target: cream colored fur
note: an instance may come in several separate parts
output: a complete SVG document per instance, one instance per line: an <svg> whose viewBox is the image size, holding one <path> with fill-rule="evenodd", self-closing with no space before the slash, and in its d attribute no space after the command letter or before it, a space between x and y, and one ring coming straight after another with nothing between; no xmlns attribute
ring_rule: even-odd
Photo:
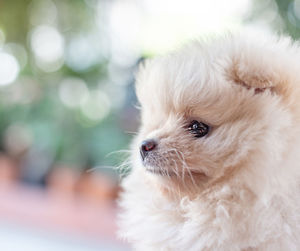
<svg viewBox="0 0 300 251"><path fill-rule="evenodd" d="M123 182L124 191L120 199L121 212L120 217L120 235L130 242L136 250L221 250L225 251L246 250L300 250L300 76L300 47L289 38L244 34L228 35L210 40L193 42L176 52L148 61L141 68L137 77L136 92L142 108L141 129L132 146L132 172ZM140 158L139 147L142 141L153 137L159 142L153 157L153 169L160 170L160 174L154 174L147 171ZM202 138L195 138L186 129L186 123L195 119L206 123L212 128L209 134Z"/></svg>

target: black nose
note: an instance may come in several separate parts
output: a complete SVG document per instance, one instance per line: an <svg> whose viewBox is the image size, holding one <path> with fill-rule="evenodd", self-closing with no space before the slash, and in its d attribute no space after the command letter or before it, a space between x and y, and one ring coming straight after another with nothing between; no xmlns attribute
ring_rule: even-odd
<svg viewBox="0 0 300 251"><path fill-rule="evenodd" d="M140 149L141 156L143 160L144 160L144 159L150 151L154 150L157 144L154 139L148 139L150 140L146 140L142 142Z"/></svg>

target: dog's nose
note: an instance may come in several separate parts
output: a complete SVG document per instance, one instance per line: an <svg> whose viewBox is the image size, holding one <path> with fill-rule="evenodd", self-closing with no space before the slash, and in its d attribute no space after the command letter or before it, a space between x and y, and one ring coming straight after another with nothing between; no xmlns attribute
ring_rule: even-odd
<svg viewBox="0 0 300 251"><path fill-rule="evenodd" d="M144 159L148 154L150 151L154 150L157 144L155 140L151 139L149 139L144 141L143 141L140 147L140 151L142 159L144 160Z"/></svg>

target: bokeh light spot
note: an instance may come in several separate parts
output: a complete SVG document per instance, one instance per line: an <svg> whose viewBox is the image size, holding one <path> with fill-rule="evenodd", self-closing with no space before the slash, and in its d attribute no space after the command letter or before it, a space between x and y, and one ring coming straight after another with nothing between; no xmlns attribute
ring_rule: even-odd
<svg viewBox="0 0 300 251"><path fill-rule="evenodd" d="M66 54L66 63L69 67L75 71L79 72L84 71L96 64L101 60L102 56L99 38L97 36L87 35L78 35L80 36L73 37L67 47Z"/></svg>
<svg viewBox="0 0 300 251"><path fill-rule="evenodd" d="M90 93L89 97L86 101L81 104L81 110L86 117L91 120L101 120L106 117L109 113L111 105L108 97L107 94L99 90L95 90Z"/></svg>
<svg viewBox="0 0 300 251"><path fill-rule="evenodd" d="M73 78L67 78L62 81L59 88L59 95L62 102L62 103L71 108L74 108L78 106L84 102L88 98L89 92L85 82L81 79L79 78L75 78L71 77Z"/></svg>
<svg viewBox="0 0 300 251"><path fill-rule="evenodd" d="M12 83L17 77L19 73L20 68L18 63L15 57L5 52L1 51L0 52L0 85L6 85Z"/></svg>
<svg viewBox="0 0 300 251"><path fill-rule="evenodd" d="M62 66L63 62L64 46L64 40L61 34L54 27L48 26L39 26L33 30L31 37L31 47L33 51L36 60L36 64L43 70L47 72L57 71Z"/></svg>

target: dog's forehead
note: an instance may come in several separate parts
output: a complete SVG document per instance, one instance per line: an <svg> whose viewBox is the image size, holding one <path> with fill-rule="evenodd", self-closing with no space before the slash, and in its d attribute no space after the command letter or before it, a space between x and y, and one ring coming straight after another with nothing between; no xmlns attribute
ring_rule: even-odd
<svg viewBox="0 0 300 251"><path fill-rule="evenodd" d="M152 106L178 110L201 105L206 106L211 105L211 103L218 103L230 87L226 80L222 71L216 66L216 62L211 59L207 59L204 55L193 56L185 55L182 57L176 54L163 58L154 61L144 69L139 76L137 86L137 94L140 102Z"/></svg>
<svg viewBox="0 0 300 251"><path fill-rule="evenodd" d="M138 75L137 82L137 95L142 99L150 96L152 99L155 95L160 100L164 102L169 99L172 100L184 97L187 102L194 99L198 99L202 96L204 97L210 93L216 92L225 85L222 77L222 73L216 69L212 60L207 59L204 55L193 56L187 55L175 54L151 61Z"/></svg>
<svg viewBox="0 0 300 251"><path fill-rule="evenodd" d="M226 87L217 88L215 83L207 82L202 85L181 83L183 84L175 86L176 85L155 82L150 88L144 89L144 95L141 101L143 112L147 113L147 117L151 119L155 117L159 116L162 121L166 119L170 116L176 117L182 117L198 119L217 125L228 119L232 114L237 112L237 109L242 109L239 105L242 101L242 97L233 89L228 86Z"/></svg>

